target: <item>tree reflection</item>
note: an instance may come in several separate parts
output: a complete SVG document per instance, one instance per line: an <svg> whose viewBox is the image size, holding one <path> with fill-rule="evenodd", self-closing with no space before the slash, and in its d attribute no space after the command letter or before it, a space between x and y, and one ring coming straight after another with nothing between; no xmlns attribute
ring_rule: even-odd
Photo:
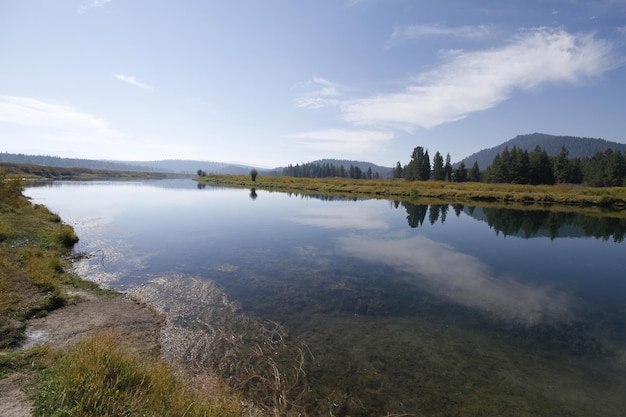
<svg viewBox="0 0 626 417"><path fill-rule="evenodd" d="M501 233L505 236L515 236L528 239L534 237L548 237L553 240L558 237L592 237L604 240L612 240L617 243L623 242L626 234L626 219L607 217L599 217L570 212L558 212L543 210L522 210L502 208L487 208L476 206L465 206L461 204L449 205L422 205L405 202L399 202L407 213L407 224L412 228L422 227L428 213L428 222L432 225L439 221L444 224L451 206L458 218L462 212L477 220L486 222L497 234ZM397 208L398 204L395 200L392 205Z"/></svg>

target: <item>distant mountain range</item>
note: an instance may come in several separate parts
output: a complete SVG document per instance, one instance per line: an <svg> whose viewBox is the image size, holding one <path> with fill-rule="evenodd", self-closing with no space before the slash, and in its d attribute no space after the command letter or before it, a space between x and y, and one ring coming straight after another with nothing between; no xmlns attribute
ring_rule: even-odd
<svg viewBox="0 0 626 417"><path fill-rule="evenodd" d="M195 174L200 169L208 173L221 174L248 174L253 167L245 165L210 161L184 160L136 161L111 161L69 158L50 156L5 153L0 153L0 162L6 162L41 165L55 167L74 168L88 168L92 169ZM492 148L484 149L465 158L461 161L469 168L476 162L482 171L492 163L494 157L507 147L511 150L514 146L531 152L538 145L545 150L551 157L557 155L563 147L568 149L570 158L581 157L590 157L599 152L603 152L608 149L619 150L626 154L626 144L608 141L602 139L567 136L557 136L539 133L520 135ZM386 178L394 167L386 167L363 161L358 161L334 159L322 159L307 163L324 165L328 163L337 166L343 165L347 170L351 165L359 168L365 173L370 167L373 172L378 172L381 178ZM256 168L263 175L281 175L285 166L271 169ZM460 161L454 164L459 166Z"/></svg>
<svg viewBox="0 0 626 417"><path fill-rule="evenodd" d="M84 168L106 170L137 171L146 172L158 172L184 174L195 174L200 169L208 173L223 174L246 174L250 171L251 167L240 165L217 162L205 161L183 160L139 161L110 161L70 158L65 158L54 156L16 154L6 153L0 153L0 162L5 162L40 165L44 166L68 168Z"/></svg>
<svg viewBox="0 0 626 417"><path fill-rule="evenodd" d="M626 144L608 141L597 138L588 138L568 136L557 136L539 133L532 133L534 134L520 135L497 146L487 149L482 150L467 157L455 164L457 166L463 161L468 169L473 166L474 162L477 162L480 169L483 170L491 164L495 156L502 153L507 146L510 151L515 146L520 149L524 149L530 152L534 150L537 145L544 149L549 156L556 156L561 152L562 146L567 149L569 158L590 157L594 155L598 152L603 152L608 149L619 150L623 153L626 153Z"/></svg>

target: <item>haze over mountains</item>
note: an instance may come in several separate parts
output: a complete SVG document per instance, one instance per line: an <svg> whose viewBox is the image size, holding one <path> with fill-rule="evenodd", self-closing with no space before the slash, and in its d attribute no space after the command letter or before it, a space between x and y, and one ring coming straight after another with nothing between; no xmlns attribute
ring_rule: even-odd
<svg viewBox="0 0 626 417"><path fill-rule="evenodd" d="M212 161L184 160L136 161L113 161L67 158L56 156L15 154L4 152L0 154L0 162L7 162L31 164L59 167L72 167L113 170L140 171L194 174L200 169L208 173L221 174L248 174L252 166ZM497 146L477 152L459 161L455 165L463 161L468 168L476 162L482 171L491 164L496 154L501 153L507 146L510 150L514 147L531 151L538 145L545 150L551 156L556 156L564 146L569 152L569 157L589 157L609 149L618 150L626 154L626 144L608 141L597 138L588 138L569 136L557 136L539 133L520 135ZM392 171L393 167L380 166L369 162L332 159L324 159L307 162L322 164L328 163L348 168L352 165L357 166L365 172L370 166L372 171L381 173L381 177L385 178L383 173ZM281 175L284 167L278 167L271 169L261 169L256 167L260 173L267 175ZM409 162L409 156L413 148L407 148L405 159L398 159L403 166ZM455 150L440 150L444 156L448 151L452 155ZM431 160L437 150L429 150ZM414 146L421 146L418 142Z"/></svg>

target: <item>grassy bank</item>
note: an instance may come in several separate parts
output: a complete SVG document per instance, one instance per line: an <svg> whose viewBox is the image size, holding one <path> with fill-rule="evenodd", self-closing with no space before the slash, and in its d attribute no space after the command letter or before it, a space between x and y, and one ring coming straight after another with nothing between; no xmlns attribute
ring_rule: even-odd
<svg viewBox="0 0 626 417"><path fill-rule="evenodd" d="M78 239L71 227L63 223L60 217L41 205L34 205L22 195L21 183L0 170L0 380L5 378L30 379L28 389L34 396L34 416L144 415L149 416L236 416L242 414L240 401L227 389L219 390L220 382L193 379L194 387L190 385L191 377L173 371L154 354L139 353L113 332L105 332L70 346L61 348L40 347L23 350L18 348L24 340L26 324L33 318L45 316L51 311L79 301L68 294L70 289L80 289L84 291L101 292L93 283L82 281L65 269L71 249ZM0 401L7 402L13 401L0 391Z"/></svg>
<svg viewBox="0 0 626 417"><path fill-rule="evenodd" d="M468 183L456 183L435 181L409 182L402 180L355 180L339 178L320 178L316 179L287 177L259 176L254 183L248 175L208 175L196 179L200 184L259 189L308 194L332 194L330 195L409 200L426 200L450 203L496 203L553 206L597 207L618 210L626 210L626 187L594 188L567 185L541 186L506 184Z"/></svg>
<svg viewBox="0 0 626 417"><path fill-rule="evenodd" d="M62 285L80 285L72 275L64 271L62 258L67 255L78 238L71 227L62 223L60 217L41 205L34 205L21 195L21 186L18 180L4 178L4 174L0 172L0 337L0 348L12 347L20 343L24 336L25 322L31 318L44 315L48 312L64 305L68 302L68 298L62 290Z"/></svg>

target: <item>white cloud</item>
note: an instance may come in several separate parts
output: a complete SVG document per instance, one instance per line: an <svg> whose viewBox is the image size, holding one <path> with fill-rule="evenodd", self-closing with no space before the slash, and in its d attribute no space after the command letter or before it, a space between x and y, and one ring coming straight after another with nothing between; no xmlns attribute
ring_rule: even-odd
<svg viewBox="0 0 626 417"><path fill-rule="evenodd" d="M114 77L122 81L132 85L140 88L145 89L153 90L155 88L154 87L145 83L138 81L135 77L122 74L113 74Z"/></svg>
<svg viewBox="0 0 626 417"><path fill-rule="evenodd" d="M393 132L389 131L329 129L325 130L302 132L288 136L291 138L298 139L303 146L310 148L327 151L338 152L359 153L379 150L384 144L393 139Z"/></svg>
<svg viewBox="0 0 626 417"><path fill-rule="evenodd" d="M5 150L10 152L51 153L50 148L62 154L80 154L84 157L92 157L97 155L114 154L125 146L123 135L110 126L107 121L91 114L83 112L69 106L29 97L5 96L0 96L0 131L2 136L13 138L10 142L4 143Z"/></svg>
<svg viewBox="0 0 626 417"><path fill-rule="evenodd" d="M179 142L161 141L154 137L136 138L126 133L122 133L113 128L107 120L66 105L30 97L8 96L0 96L0 137L11 139L2 142L2 151L9 152L74 156L83 158L106 159L148 160L161 158L165 155L196 155L198 150Z"/></svg>
<svg viewBox="0 0 626 417"><path fill-rule="evenodd" d="M440 36L460 38L468 40L479 40L488 37L491 33L491 29L485 25L471 26L450 27L433 24L429 25L415 25L396 28L385 44L385 48L390 48L401 42L419 38L435 36Z"/></svg>
<svg viewBox="0 0 626 417"><path fill-rule="evenodd" d="M0 122L10 123L32 128L49 129L70 134L77 132L100 136L118 136L117 132L109 126L106 121L93 115L76 110L68 106L28 97L8 96L0 96Z"/></svg>
<svg viewBox="0 0 626 417"><path fill-rule="evenodd" d="M82 13L86 11L91 8L100 8L114 0L92 0L87 3L79 7L78 12Z"/></svg>
<svg viewBox="0 0 626 417"><path fill-rule="evenodd" d="M339 97L338 85L320 77L314 77L313 79L301 84L302 87L308 90L295 100L296 107L315 109L331 106L335 106L339 104L338 95Z"/></svg>
<svg viewBox="0 0 626 417"><path fill-rule="evenodd" d="M612 46L610 42L597 38L592 34L571 34L563 30L538 28L521 31L512 41L500 48L471 52L459 52L439 67L418 76L400 92L376 95L368 98L346 101L341 104L342 119L353 124L371 126L377 129L396 129L410 132L419 127L430 128L467 117L470 113L491 108L507 99L517 90L528 90L550 83L579 83L610 70L619 65L612 55Z"/></svg>

